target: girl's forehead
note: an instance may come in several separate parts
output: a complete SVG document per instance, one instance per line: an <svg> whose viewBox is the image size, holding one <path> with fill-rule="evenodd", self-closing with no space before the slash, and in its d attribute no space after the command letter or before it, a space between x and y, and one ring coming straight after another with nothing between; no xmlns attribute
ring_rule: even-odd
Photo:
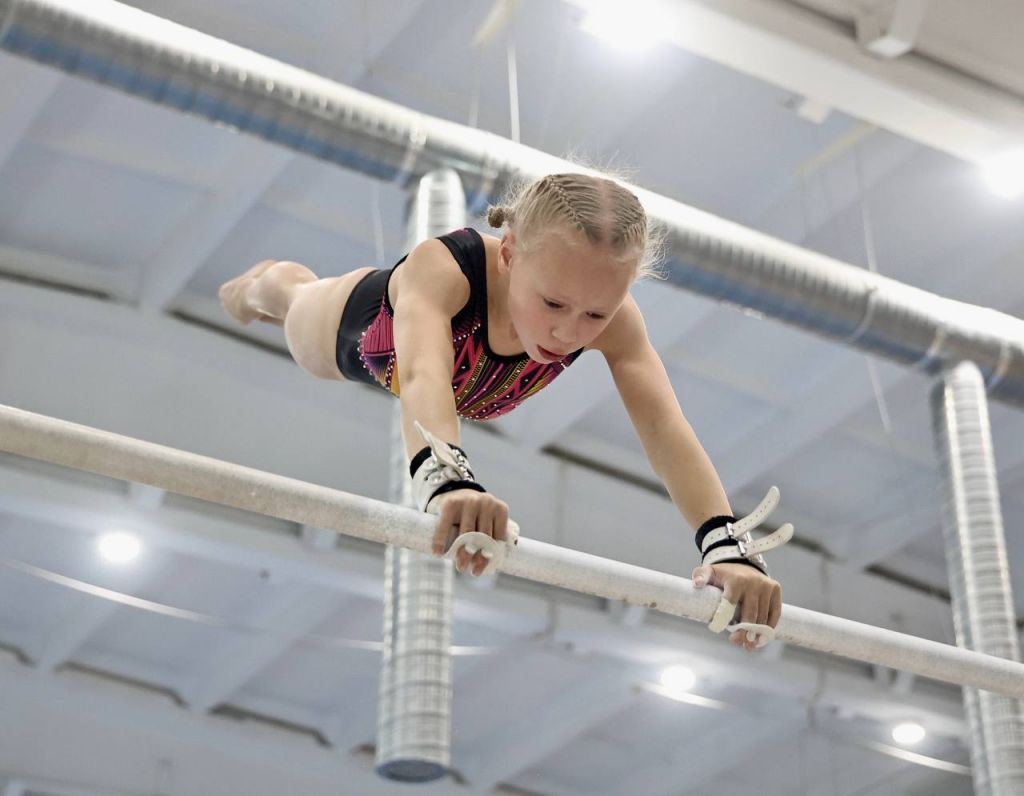
<svg viewBox="0 0 1024 796"><path fill-rule="evenodd" d="M590 308L609 310L614 308L622 299L632 282L634 269L620 259L612 257L596 247L571 247L572 251L557 252L552 248L532 260L530 271L535 286L549 298L572 304L586 305Z"/></svg>

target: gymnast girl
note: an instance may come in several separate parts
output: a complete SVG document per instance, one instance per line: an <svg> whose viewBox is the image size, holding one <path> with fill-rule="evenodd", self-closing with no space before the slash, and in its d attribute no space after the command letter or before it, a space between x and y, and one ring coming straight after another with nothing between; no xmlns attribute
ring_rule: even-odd
<svg viewBox="0 0 1024 796"><path fill-rule="evenodd" d="M318 378L360 381L383 387L400 398L403 434L418 505L439 515L432 549L438 556L453 550L457 570L478 575L491 568L495 545L505 547L509 506L475 480L460 438L459 417L481 421L504 415L552 382L586 350L600 351L653 467L682 515L694 528L703 563L691 573L695 588L713 585L724 591L712 630L730 629L732 642L750 651L768 640L781 615L781 587L768 575L761 552L789 540L791 526L755 543L748 534L777 502L777 489L753 515L737 522L715 469L682 412L662 362L649 341L641 313L628 291L634 280L652 274L655 246L644 209L635 194L612 179L580 173L552 174L525 186L502 206L488 208L488 223L502 231L500 239L465 228L419 244L391 270L363 268L323 280L297 262L264 260L219 289L223 308L242 325L258 320L282 325L289 350L298 365ZM467 534L490 544L455 544Z"/></svg>

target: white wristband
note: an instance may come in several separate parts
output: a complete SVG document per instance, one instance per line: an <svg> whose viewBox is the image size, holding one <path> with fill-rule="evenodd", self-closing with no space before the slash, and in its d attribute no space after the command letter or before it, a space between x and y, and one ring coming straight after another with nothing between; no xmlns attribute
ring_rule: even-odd
<svg viewBox="0 0 1024 796"><path fill-rule="evenodd" d="M438 438L425 429L417 420L413 423L423 437L432 454L423 461L412 475L412 493L418 508L422 511L428 511L433 498L449 483L465 481L467 486L475 486L478 490L484 491L476 482L467 458L464 453Z"/></svg>

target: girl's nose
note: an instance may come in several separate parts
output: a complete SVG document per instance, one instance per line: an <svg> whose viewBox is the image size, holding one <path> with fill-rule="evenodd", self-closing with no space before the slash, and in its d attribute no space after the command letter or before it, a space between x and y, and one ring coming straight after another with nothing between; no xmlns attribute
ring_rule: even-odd
<svg viewBox="0 0 1024 796"><path fill-rule="evenodd" d="M566 324L555 328L552 332L552 337L562 343L572 343L575 339L575 325Z"/></svg>

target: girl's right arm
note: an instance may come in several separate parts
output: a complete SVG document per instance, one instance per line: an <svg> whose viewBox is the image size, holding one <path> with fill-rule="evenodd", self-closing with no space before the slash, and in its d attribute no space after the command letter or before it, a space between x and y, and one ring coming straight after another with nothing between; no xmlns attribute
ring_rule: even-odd
<svg viewBox="0 0 1024 796"><path fill-rule="evenodd" d="M451 333L451 320L468 301L470 293L469 284L446 246L438 240L428 240L416 246L392 277L397 280L394 308L394 336L401 405L403 437L408 458L412 458L426 443L414 426L415 420L438 438L456 446L461 442L452 381L454 354ZM478 530L500 540L505 540L508 515L508 505L488 493L471 490L453 490L435 499L439 506L439 520L433 542L433 553L442 554L449 545L449 531L456 525L460 534ZM471 566L475 575L488 564L482 556L471 557L463 551L455 563L460 572Z"/></svg>

